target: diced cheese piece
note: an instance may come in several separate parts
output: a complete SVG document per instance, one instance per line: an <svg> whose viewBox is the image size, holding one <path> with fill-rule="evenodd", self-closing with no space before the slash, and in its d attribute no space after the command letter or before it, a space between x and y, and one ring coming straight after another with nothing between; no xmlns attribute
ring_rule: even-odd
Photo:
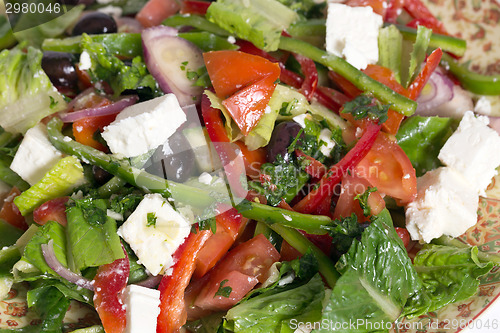
<svg viewBox="0 0 500 333"><path fill-rule="evenodd" d="M130 285L126 287L124 294L125 298L126 316L126 322L125 333L156 333L157 323L157 318L160 312L160 290L152 289L136 285Z"/></svg>
<svg viewBox="0 0 500 333"><path fill-rule="evenodd" d="M464 115L457 129L447 141L441 150L438 156L439 160L447 166L452 167L461 173L475 188L481 195L485 195L485 191L492 179L497 173L496 169L500 164L500 137L498 133L487 126L489 122L487 117L481 116L476 118L472 112L468 111Z"/></svg>
<svg viewBox="0 0 500 333"><path fill-rule="evenodd" d="M368 64L375 64L378 60L378 38L379 30L382 26L383 22L382 16L374 13L372 8L368 6L357 7L353 7L342 4L329 2L328 7L328 13L326 25L326 50L334 55L345 58L350 64L359 69L365 69Z"/></svg>
<svg viewBox="0 0 500 333"><path fill-rule="evenodd" d="M144 102L135 104L126 108L118 114L115 121L108 126L104 128L102 136L106 141L111 151L116 154L120 154L128 157L132 157L144 154L166 142L169 137L186 121L186 116L179 104L174 94L167 94L166 95Z"/></svg>
<svg viewBox="0 0 500 333"><path fill-rule="evenodd" d="M174 263L173 254L189 234L191 229L190 223L180 214L172 208L168 201L158 194L147 194L135 210L118 230L118 234L129 244L139 260L152 275L165 274L169 274ZM153 213L156 220L148 225L148 213Z"/></svg>
<svg viewBox="0 0 500 333"><path fill-rule="evenodd" d="M410 203L406 207L406 226L413 240L420 240L428 243L433 239L445 235L456 237L463 233L477 222L477 213L479 198L475 187L457 171L449 167L440 167L425 174L417 179L417 185L418 191L416 200Z"/></svg>
<svg viewBox="0 0 500 333"><path fill-rule="evenodd" d="M20 177L31 185L33 185L39 181L63 156L49 141L47 133L46 126L40 123L28 130L25 135L11 164L10 168L20 176Z"/></svg>

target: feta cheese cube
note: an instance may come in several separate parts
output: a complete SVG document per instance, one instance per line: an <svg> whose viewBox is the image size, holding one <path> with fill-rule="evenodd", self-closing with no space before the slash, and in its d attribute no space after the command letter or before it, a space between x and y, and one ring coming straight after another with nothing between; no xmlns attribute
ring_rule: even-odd
<svg viewBox="0 0 500 333"><path fill-rule="evenodd" d="M33 185L39 181L63 156L50 142L48 138L46 127L44 124L40 123L28 130L25 135L11 164L10 168L20 176L20 177L31 185Z"/></svg>
<svg viewBox="0 0 500 333"><path fill-rule="evenodd" d="M473 185L457 171L449 167L440 167L425 174L417 179L417 185L418 191L416 200L408 204L406 208L406 226L413 240L420 240L428 243L433 239L442 236L443 234L456 237L463 233L477 222L477 212L479 199L477 191Z"/></svg>
<svg viewBox="0 0 500 333"><path fill-rule="evenodd" d="M320 131L319 137L320 143L320 150L323 155L328 156L329 156L333 148L335 147L336 143L331 137L332 133L329 129L325 128Z"/></svg>
<svg viewBox="0 0 500 333"><path fill-rule="evenodd" d="M379 30L382 26L383 22L382 16L374 13L372 8L368 6L358 7L353 7L342 4L329 2L328 7L328 12L326 24L326 50L334 55L345 58L350 64L359 69L365 69L368 64L373 64L377 62L379 54L378 45L378 38Z"/></svg>
<svg viewBox="0 0 500 333"><path fill-rule="evenodd" d="M167 94L166 95L144 102L132 105L124 109L109 126L105 127L102 136L106 141L111 151L116 154L120 154L128 157L132 157L144 154L166 142L169 137L186 121L186 116L179 104L174 94Z"/></svg>
<svg viewBox="0 0 500 333"><path fill-rule="evenodd" d="M130 285L126 287L124 294L125 298L126 316L126 322L125 333L156 333L157 323L157 318L160 312L160 290L152 289L136 285Z"/></svg>
<svg viewBox="0 0 500 333"><path fill-rule="evenodd" d="M129 244L139 260L152 275L165 274L169 274L174 263L173 254L189 234L191 229L190 223L180 214L172 208L168 201L158 194L147 194L135 210L118 230L118 234ZM154 223L148 222L148 216L149 212L153 214Z"/></svg>
<svg viewBox="0 0 500 333"><path fill-rule="evenodd" d="M487 126L489 122L488 118L483 116L475 117L472 111L468 111L464 115L457 129L447 141L439 153L438 158L444 165L452 167L461 173L476 189L481 195L485 195L485 191L492 179L497 173L496 169L500 164L500 137L498 133Z"/></svg>

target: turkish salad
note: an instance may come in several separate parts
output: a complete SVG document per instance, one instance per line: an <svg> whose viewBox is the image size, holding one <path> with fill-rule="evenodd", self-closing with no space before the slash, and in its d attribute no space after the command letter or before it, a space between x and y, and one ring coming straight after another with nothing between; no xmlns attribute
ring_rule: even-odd
<svg viewBox="0 0 500 333"><path fill-rule="evenodd" d="M87 1L46 2L65 10L54 17L22 9L23 1L7 1L0 22L0 183L4 197L0 212L0 295L3 300L14 285L27 288L27 305L38 318L25 327L1 328L0 332L270 332L389 331L395 322L425 314L475 295L482 277L500 263L500 258L455 239L477 222L478 202L500 167L500 138L497 120L480 114L487 102L482 96L500 95L500 79L473 73L457 61L466 51L466 42L449 34L445 27L420 0L210 0ZM94 309L87 321L69 325L65 318L75 303Z"/></svg>

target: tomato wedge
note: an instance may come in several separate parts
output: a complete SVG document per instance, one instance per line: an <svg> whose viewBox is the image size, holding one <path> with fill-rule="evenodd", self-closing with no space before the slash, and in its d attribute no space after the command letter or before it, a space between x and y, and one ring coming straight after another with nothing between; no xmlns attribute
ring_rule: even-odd
<svg viewBox="0 0 500 333"><path fill-rule="evenodd" d="M157 329L157 333L171 333L175 332L183 326L187 319L187 312L184 300L184 294L185 290L188 285L196 266L196 259L199 252L212 233L208 230L198 231L195 233L190 233L183 244L178 248L174 255L177 260L170 275L164 275L158 288L160 291L160 314L158 318Z"/></svg>
<svg viewBox="0 0 500 333"><path fill-rule="evenodd" d="M106 151L106 147L101 143L95 139L95 135L97 131L102 131L104 127L108 125L115 120L116 114L112 115L89 117L78 120L73 123L73 134L76 141L85 145L98 149L102 151Z"/></svg>
<svg viewBox="0 0 500 333"><path fill-rule="evenodd" d="M256 82L249 85L225 99L222 103L225 106L240 129L243 135L247 135L257 124L263 115L276 86L275 80L279 77L273 74L269 74Z"/></svg>
<svg viewBox="0 0 500 333"><path fill-rule="evenodd" d="M195 282L198 286L193 287L194 290L200 290L194 302L194 306L206 310L226 310L235 304L259 282L264 282L267 277L267 273L272 264L279 260L280 256L278 252L264 235L260 234L253 238L235 247L203 278ZM228 280L223 285L231 288L228 297L221 296L217 294L221 286L221 282Z"/></svg>
<svg viewBox="0 0 500 333"><path fill-rule="evenodd" d="M33 215L33 219L37 224L42 225L46 224L49 221L54 221L64 226L68 225L67 224L66 209L66 204L69 199L68 195L50 200L44 203L34 210Z"/></svg>
<svg viewBox="0 0 500 333"><path fill-rule="evenodd" d="M354 168L366 155L373 145L377 136L380 131L381 126L370 122L367 126L365 131L361 138L351 150L321 178L320 182L318 187L312 191L298 203L293 208L297 211L303 213L311 213L325 200L333 194L334 188L350 170Z"/></svg>
<svg viewBox="0 0 500 333"><path fill-rule="evenodd" d="M347 0L346 5L353 7L364 6L368 6L372 7L373 11L378 14L384 16L385 16L386 8L387 7L386 0Z"/></svg>
<svg viewBox="0 0 500 333"><path fill-rule="evenodd" d="M378 191L373 192L369 194L367 202L371 212L371 215L365 216L362 208L359 202L356 198L356 196L364 193L369 187L373 187L366 179L355 174L347 175L342 179L341 193L337 202L333 216L333 219L338 219L342 217L349 217L354 212L358 218L358 222L362 222L369 221L369 217L372 215L377 215L385 206L385 202Z"/></svg>
<svg viewBox="0 0 500 333"><path fill-rule="evenodd" d="M211 235L199 253L196 260L196 268L194 274L195 277L199 278L206 274L227 252L234 243L236 239L246 224L247 220L241 216L235 208L225 204L219 204L218 206L216 220L216 230L215 234Z"/></svg>
<svg viewBox="0 0 500 333"><path fill-rule="evenodd" d="M149 0L136 15L136 19L145 27L151 27L156 26L161 24L163 20L172 15L178 12L181 7L180 5L180 1L176 0Z"/></svg>
<svg viewBox="0 0 500 333"><path fill-rule="evenodd" d="M8 223L19 229L24 230L28 230L28 225L25 219L21 214L17 206L13 202L14 198L20 195L21 191L17 187L13 187L5 199L2 207L0 211L0 219L2 219Z"/></svg>
<svg viewBox="0 0 500 333"><path fill-rule="evenodd" d="M112 263L100 266L94 279L94 305L98 313L106 333L119 333L124 332L126 325L126 311L122 297L122 293L127 284L130 268L128 256L125 251L125 257L121 259L116 260Z"/></svg>
<svg viewBox="0 0 500 333"><path fill-rule="evenodd" d="M362 160L358 164L356 168L356 173L367 179L371 185L377 188L381 192L393 197L401 205L407 204L415 199L417 192L417 184L415 171L409 159L402 149L395 141L390 139L388 135L383 133L379 133L372 148Z"/></svg>
<svg viewBox="0 0 500 333"><path fill-rule="evenodd" d="M224 99L235 93L243 88L268 76L272 76L272 83L279 77L280 69L279 65L261 57L238 51L224 50L226 51L213 51L204 53L203 55L209 76L211 80L217 96Z"/></svg>
<svg viewBox="0 0 500 333"><path fill-rule="evenodd" d="M180 11L181 14L190 14L205 15L209 6L210 6L211 2L206 1L188 0L184 0L182 4L182 7Z"/></svg>

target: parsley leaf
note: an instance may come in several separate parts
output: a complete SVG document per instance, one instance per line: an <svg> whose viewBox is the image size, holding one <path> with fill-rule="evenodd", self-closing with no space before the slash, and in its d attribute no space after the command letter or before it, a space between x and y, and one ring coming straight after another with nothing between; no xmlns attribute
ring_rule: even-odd
<svg viewBox="0 0 500 333"><path fill-rule="evenodd" d="M226 298L230 298L229 297L232 291L232 288L228 286L225 286L225 284L229 281L226 279L222 281L221 281L218 289L214 296L214 298L217 296L221 296Z"/></svg>
<svg viewBox="0 0 500 333"><path fill-rule="evenodd" d="M388 118L387 113L390 105L383 105L378 101L372 97L367 95L362 94L358 96L351 101L344 104L344 109L343 107L342 113L351 113L354 117L354 119L358 120L366 118L373 120L378 120L379 124L384 123Z"/></svg>
<svg viewBox="0 0 500 333"><path fill-rule="evenodd" d="M105 199L99 199L85 198L87 199L75 200L75 206L82 210L83 216L86 221L92 226L96 226L105 224L107 220L107 205Z"/></svg>
<svg viewBox="0 0 500 333"><path fill-rule="evenodd" d="M378 191L377 190L377 188L373 187L368 187L364 193L356 195L354 199L358 200L360 205L363 210L363 215L367 216L371 215L371 209L368 203L368 200L370 193Z"/></svg>
<svg viewBox="0 0 500 333"><path fill-rule="evenodd" d="M157 217L155 213L151 212L150 212L148 213L147 214L147 221L146 226L148 227L152 227L150 226L156 227Z"/></svg>

